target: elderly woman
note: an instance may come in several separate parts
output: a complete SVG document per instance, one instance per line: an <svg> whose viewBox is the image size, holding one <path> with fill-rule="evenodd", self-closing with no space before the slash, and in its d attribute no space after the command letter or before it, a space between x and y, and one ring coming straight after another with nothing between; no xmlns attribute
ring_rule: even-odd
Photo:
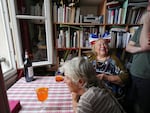
<svg viewBox="0 0 150 113"><path fill-rule="evenodd" d="M109 88L118 99L118 100L122 100L125 94L125 89L124 85L128 79L128 74L124 67L121 63L119 59L114 55L113 54L109 54L109 48L107 40L101 38L97 40L92 47L92 50L94 54L92 57L94 58L91 61L96 70L97 74L97 77L101 80L103 80L107 88Z"/></svg>
<svg viewBox="0 0 150 113"><path fill-rule="evenodd" d="M64 73L65 77L65 79L64 80L68 87L70 91L71 93L72 91L73 102L73 106L75 113L123 113L124 111L120 105L114 97L106 89L102 88L99 87L99 80L97 79L95 69L94 69L92 64L87 60L81 57L76 57L71 60L66 62L65 62L63 66L61 68L60 66L60 71ZM80 98L76 98L78 97L79 94Z"/></svg>

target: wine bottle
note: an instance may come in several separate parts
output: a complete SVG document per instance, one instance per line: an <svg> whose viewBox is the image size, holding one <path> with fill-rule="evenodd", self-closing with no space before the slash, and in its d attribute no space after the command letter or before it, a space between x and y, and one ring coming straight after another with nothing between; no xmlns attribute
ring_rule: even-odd
<svg viewBox="0 0 150 113"><path fill-rule="evenodd" d="M33 79L34 74L32 65L32 61L30 59L27 51L25 51L25 55L24 68L24 74L26 81L27 82L31 82Z"/></svg>

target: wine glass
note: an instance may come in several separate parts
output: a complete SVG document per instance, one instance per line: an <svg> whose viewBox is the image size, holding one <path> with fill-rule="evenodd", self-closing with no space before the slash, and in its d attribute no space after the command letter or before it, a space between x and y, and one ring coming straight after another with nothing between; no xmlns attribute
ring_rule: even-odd
<svg viewBox="0 0 150 113"><path fill-rule="evenodd" d="M60 82L64 81L64 76L62 75L55 75L55 78L56 82Z"/></svg>
<svg viewBox="0 0 150 113"><path fill-rule="evenodd" d="M62 73L59 71L55 73L55 81L58 82L64 81L64 78L63 73Z"/></svg>
<svg viewBox="0 0 150 113"><path fill-rule="evenodd" d="M41 111L43 111L45 109L44 104L44 103L48 98L48 92L49 88L46 86L40 86L35 89L38 101L42 102L41 103Z"/></svg>

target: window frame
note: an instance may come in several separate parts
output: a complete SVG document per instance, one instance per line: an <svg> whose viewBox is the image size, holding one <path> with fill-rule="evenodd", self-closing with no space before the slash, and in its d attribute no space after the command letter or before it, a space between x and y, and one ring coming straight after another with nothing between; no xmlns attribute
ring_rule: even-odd
<svg viewBox="0 0 150 113"><path fill-rule="evenodd" d="M0 6L1 20L2 24L1 28L2 28L4 32L2 33L4 33L4 37L6 40L8 48L5 48L4 46L4 52L8 52L9 62L10 66L11 65L9 69L5 72L3 72L4 80L7 80L17 73L16 63L15 62L15 58L13 42L12 34L10 26L9 17L8 10L7 1L3 0L1 1L0 2ZM7 49L9 50L6 50Z"/></svg>

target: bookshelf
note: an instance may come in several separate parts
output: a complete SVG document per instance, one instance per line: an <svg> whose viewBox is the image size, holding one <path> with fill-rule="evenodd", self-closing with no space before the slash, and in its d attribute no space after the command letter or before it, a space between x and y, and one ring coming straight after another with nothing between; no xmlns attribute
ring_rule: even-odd
<svg viewBox="0 0 150 113"><path fill-rule="evenodd" d="M54 37L55 47L56 49L57 63L58 65L61 59L62 59L66 60L70 58L71 58L70 54L73 54L72 57L76 56L83 56L87 53L91 51L91 47L89 43L89 34L93 33L94 34L95 34L99 37L103 37L103 33L109 32L111 36L111 39L109 39L110 43L110 47L116 50L123 51L126 46L126 45L133 34L133 28L135 31L140 24L140 19L145 10L145 8L147 4L147 2L138 1L138 2L127 0L118 0L114 1L108 0L99 0L99 3L93 4L92 1L87 3L80 0L73 1L74 5L75 6L69 6L70 3L66 1L63 3L56 0L54 1L53 2L53 15ZM63 37L65 37L65 39L59 39L60 37L60 31L62 32L63 30ZM75 47L73 43L77 44L75 45ZM69 58L67 58L67 57L69 54ZM141 5L139 4L142 3ZM62 45L60 44L63 43Z"/></svg>

